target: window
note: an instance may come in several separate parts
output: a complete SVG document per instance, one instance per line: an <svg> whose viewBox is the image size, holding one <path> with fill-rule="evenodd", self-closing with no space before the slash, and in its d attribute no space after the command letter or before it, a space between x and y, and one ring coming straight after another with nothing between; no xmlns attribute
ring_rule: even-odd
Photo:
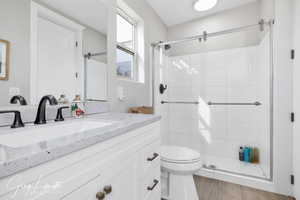
<svg viewBox="0 0 300 200"><path fill-rule="evenodd" d="M117 16L117 75L120 77L134 80L135 78L136 70L136 41L135 37L136 27L135 23L125 14L121 11L120 10Z"/></svg>

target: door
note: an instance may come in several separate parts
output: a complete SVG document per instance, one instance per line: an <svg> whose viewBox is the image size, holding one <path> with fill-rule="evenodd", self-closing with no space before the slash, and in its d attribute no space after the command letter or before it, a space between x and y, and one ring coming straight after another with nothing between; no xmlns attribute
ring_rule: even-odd
<svg viewBox="0 0 300 200"><path fill-rule="evenodd" d="M300 199L300 59L299 55L300 49L300 1L298 0L294 0L295 5L294 6L294 27L294 48L297 53L294 60L294 113L295 111L297 117L295 118L294 127L294 132L293 130L294 137L293 139L294 143L293 147L294 159L294 174L295 178L294 193L296 199Z"/></svg>
<svg viewBox="0 0 300 200"><path fill-rule="evenodd" d="M76 77L77 69L76 70L77 62L77 47L76 43L77 39L77 35L76 31L43 18L39 16L37 26L38 40L37 47L38 53L37 80L37 98L39 99L43 96L48 94L52 94L57 97L64 93L70 101L74 97L77 92L76 90L77 86L77 75Z"/></svg>

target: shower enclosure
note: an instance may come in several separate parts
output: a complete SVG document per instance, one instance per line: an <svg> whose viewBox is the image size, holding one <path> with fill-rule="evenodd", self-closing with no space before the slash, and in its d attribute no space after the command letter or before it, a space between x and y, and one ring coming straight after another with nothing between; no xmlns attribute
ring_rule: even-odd
<svg viewBox="0 0 300 200"><path fill-rule="evenodd" d="M203 170L233 174L266 180L272 180L273 134L273 44L272 21L266 22L262 20L257 24L214 33L204 32L200 35L175 41L159 42L152 45L153 87L153 102L156 113L162 115L162 135L164 144L190 147L200 152L203 160ZM250 147L255 150L256 162L250 162L240 161L239 156L240 147Z"/></svg>

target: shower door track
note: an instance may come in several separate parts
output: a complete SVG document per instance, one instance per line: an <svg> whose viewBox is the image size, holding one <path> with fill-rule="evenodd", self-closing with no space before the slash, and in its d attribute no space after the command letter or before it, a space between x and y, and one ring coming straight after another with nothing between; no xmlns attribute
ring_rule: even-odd
<svg viewBox="0 0 300 200"><path fill-rule="evenodd" d="M268 180L272 181L270 179L257 176L251 175L246 175L242 173L234 172L228 170L224 170L216 168L214 169L207 167L203 167L203 169L210 171L220 172L228 174L234 174L232 175L242 176L250 178L253 178L261 180Z"/></svg>
<svg viewBox="0 0 300 200"><path fill-rule="evenodd" d="M152 43L152 46L155 47L163 46L168 45L181 43L188 42L196 40L202 40L202 38L205 42L209 37L215 37L232 33L235 33L244 31L252 29L257 27L260 28L260 31L264 31L264 29L265 25L269 26L273 24L274 24L274 20L271 20L267 22L266 21L262 19L256 24L249 25L236 28L229 29L217 32L209 33L208 34L205 30L202 35L198 35L184 38L182 39L170 41L162 41L154 43Z"/></svg>

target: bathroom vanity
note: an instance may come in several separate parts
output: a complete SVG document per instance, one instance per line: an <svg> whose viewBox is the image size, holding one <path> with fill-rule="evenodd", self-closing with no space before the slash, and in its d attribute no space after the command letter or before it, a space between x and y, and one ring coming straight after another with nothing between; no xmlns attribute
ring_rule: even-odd
<svg viewBox="0 0 300 200"><path fill-rule="evenodd" d="M139 115L111 113L108 99L118 98L108 96L109 69L112 67L110 45L108 35L114 34L110 27L109 21L115 7L110 0L90 1L80 1L70 4L69 0L32 0L19 2L18 0L1 1L0 10L7 18L1 21L0 58L0 200L57 200L61 199L84 200L160 200L160 161L158 149L160 143L159 126L160 117L149 115ZM83 113L87 114L81 120L73 117L80 117Z"/></svg>
<svg viewBox="0 0 300 200"><path fill-rule="evenodd" d="M160 116L111 113L104 113L87 116L81 119L68 119L63 122L50 122L42 126L27 125L26 127L18 129L0 128L0 200L7 200L11 199L18 200L56 200L60 199L69 200L121 200L160 200L160 162L158 149L160 144ZM21 137L21 134L26 134L26 137Z"/></svg>

